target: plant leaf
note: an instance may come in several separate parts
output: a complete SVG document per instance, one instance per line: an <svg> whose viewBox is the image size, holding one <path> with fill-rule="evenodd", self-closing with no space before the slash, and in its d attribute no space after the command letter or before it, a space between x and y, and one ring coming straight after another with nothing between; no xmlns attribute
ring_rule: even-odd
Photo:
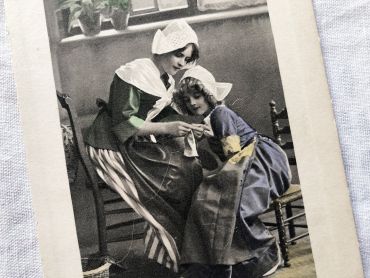
<svg viewBox="0 0 370 278"><path fill-rule="evenodd" d="M113 7L118 8L123 10L127 10L129 9L129 5L130 1L128 0L108 0L110 6Z"/></svg>
<svg viewBox="0 0 370 278"><path fill-rule="evenodd" d="M69 9L67 8L72 9L70 8L76 5L79 5L80 7L80 1L78 0L60 0L59 5L59 10L67 9Z"/></svg>
<svg viewBox="0 0 370 278"><path fill-rule="evenodd" d="M75 13L75 18L76 20L81 16L82 12L82 10L80 10Z"/></svg>

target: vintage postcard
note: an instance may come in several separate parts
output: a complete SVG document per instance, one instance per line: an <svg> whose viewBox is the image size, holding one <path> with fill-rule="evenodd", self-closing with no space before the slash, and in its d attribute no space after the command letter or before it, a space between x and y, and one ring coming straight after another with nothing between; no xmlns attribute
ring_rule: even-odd
<svg viewBox="0 0 370 278"><path fill-rule="evenodd" d="M320 47L311 0L279 0L59 0L19 2L6 0L7 27L11 37L14 70L25 138L27 160L45 277L254 277L363 277L360 255Z"/></svg>

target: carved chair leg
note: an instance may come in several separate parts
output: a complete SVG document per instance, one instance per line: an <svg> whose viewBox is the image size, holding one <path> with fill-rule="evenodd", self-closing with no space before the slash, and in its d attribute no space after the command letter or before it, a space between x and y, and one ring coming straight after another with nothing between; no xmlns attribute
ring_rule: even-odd
<svg viewBox="0 0 370 278"><path fill-rule="evenodd" d="M104 257L108 256L107 236L106 225L106 217L104 213L104 201L100 191L99 190L97 182L96 184L97 177L94 171L95 171L90 161L87 157L87 153L84 153L85 160L80 154L82 164L85 169L90 181L90 185L92 190L94 199L96 215L97 219L98 239L99 243L99 250L100 254Z"/></svg>
<svg viewBox="0 0 370 278"><path fill-rule="evenodd" d="M294 238L296 235L294 224L294 220L290 220L288 223L289 236L290 238ZM287 203L285 208L286 212L287 219L293 216L293 212L292 210L291 203ZM296 244L295 240L294 242L291 242L292 245Z"/></svg>
<svg viewBox="0 0 370 278"><path fill-rule="evenodd" d="M279 239L279 243L284 261L284 265L285 267L289 267L290 266L289 262L289 258L288 249L286 241L286 234L284 225L282 207L281 203L277 202L274 205L276 220L278 231Z"/></svg>

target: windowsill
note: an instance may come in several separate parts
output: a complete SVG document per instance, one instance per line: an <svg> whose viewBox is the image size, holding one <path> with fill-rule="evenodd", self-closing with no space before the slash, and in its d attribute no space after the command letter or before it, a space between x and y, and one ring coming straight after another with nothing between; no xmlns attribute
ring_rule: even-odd
<svg viewBox="0 0 370 278"><path fill-rule="evenodd" d="M93 36L89 37L82 34L62 39L59 44L67 44L76 42L97 40L114 37L123 36L127 34L134 34L151 30L161 29L165 27L170 20L143 24L140 25L130 26L125 30L119 31L113 29L101 31L98 35ZM267 5L262 5L260 6L240 9L238 10L218 12L202 15L198 15L185 18L189 24L221 20L262 14L268 13Z"/></svg>

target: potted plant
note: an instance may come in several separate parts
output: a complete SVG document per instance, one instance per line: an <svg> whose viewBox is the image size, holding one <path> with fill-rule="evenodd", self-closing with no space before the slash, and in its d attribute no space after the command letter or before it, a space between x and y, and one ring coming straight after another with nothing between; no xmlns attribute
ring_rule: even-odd
<svg viewBox="0 0 370 278"><path fill-rule="evenodd" d="M127 27L130 11L130 0L108 0L108 6L109 6L111 10L110 19L111 17L111 22L113 26L116 30L123 30Z"/></svg>
<svg viewBox="0 0 370 278"><path fill-rule="evenodd" d="M69 13L68 31L69 33L73 25L74 25L78 22L80 26L83 33L88 36L92 36L98 34L101 29L101 16L100 11L106 6L107 0L60 0L59 5L59 10L69 9L70 15Z"/></svg>

